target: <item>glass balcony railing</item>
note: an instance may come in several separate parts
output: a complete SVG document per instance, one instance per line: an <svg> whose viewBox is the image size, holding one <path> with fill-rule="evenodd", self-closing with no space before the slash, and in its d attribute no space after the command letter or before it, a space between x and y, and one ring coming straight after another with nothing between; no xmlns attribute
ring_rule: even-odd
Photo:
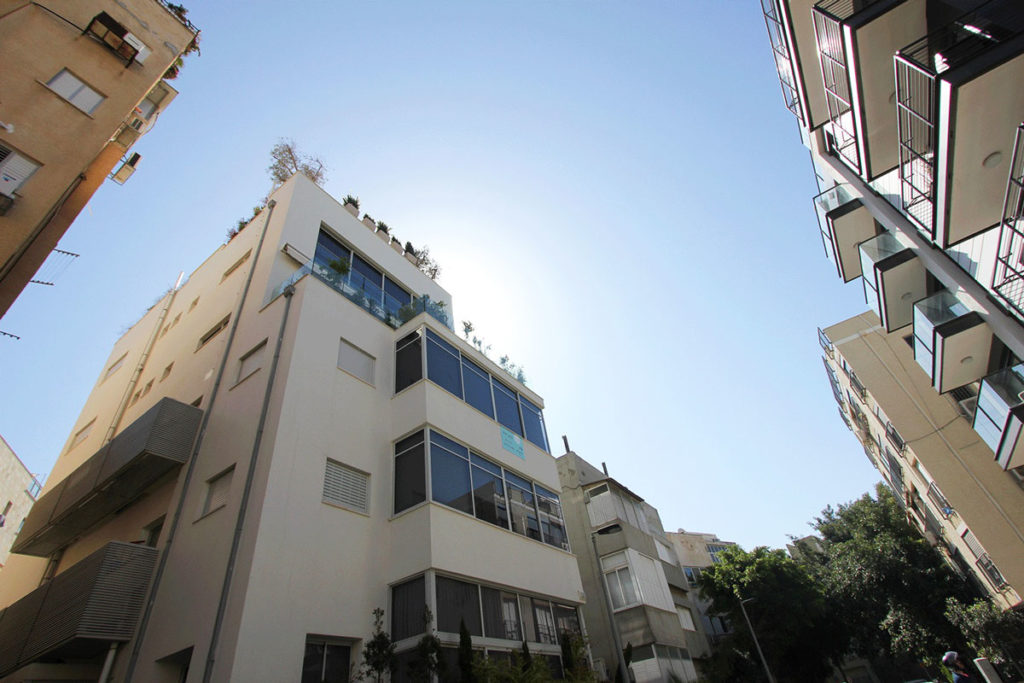
<svg viewBox="0 0 1024 683"><path fill-rule="evenodd" d="M913 317L915 341L914 345L915 359L922 368L933 378L934 370L934 331L937 326L956 319L969 313L970 309L951 292L947 290L943 290L915 304Z"/></svg>
<svg viewBox="0 0 1024 683"><path fill-rule="evenodd" d="M454 329L451 318L446 309L445 302L431 300L429 295L413 296L409 302L402 302L381 289L380 287L358 272L341 273L329 267L311 261L306 263L273 290L267 300L268 303L282 294L287 287L293 285L305 276L310 274L391 327L396 329L419 314L425 312L450 329Z"/></svg>
<svg viewBox="0 0 1024 683"><path fill-rule="evenodd" d="M860 244L860 256L865 298L873 310L882 318L882 311L879 300L878 284L874 277L874 266L886 258L905 250L905 246L890 232L884 232L873 238Z"/></svg>
<svg viewBox="0 0 1024 683"><path fill-rule="evenodd" d="M1008 423L1011 409L1024 403L1024 363L996 372L983 380L978 396L978 402L973 427L978 434L993 451L998 454L1003 433Z"/></svg>

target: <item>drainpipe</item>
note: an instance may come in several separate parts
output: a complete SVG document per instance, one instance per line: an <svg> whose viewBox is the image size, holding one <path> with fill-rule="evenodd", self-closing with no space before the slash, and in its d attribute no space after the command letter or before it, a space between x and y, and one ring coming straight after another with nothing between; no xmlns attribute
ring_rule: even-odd
<svg viewBox="0 0 1024 683"><path fill-rule="evenodd" d="M181 284L184 275L181 271L173 289L165 296L166 302L159 315L154 329L143 351L127 386L126 390L116 411L102 443L106 445L113 437L128 406L132 393L137 385L145 368L152 350L159 336L161 330Z"/></svg>
<svg viewBox="0 0 1024 683"><path fill-rule="evenodd" d="M293 295L295 291L294 285L288 285L283 292L286 301L264 395L259 419L237 517L230 551L217 611L208 649L206 663L202 681L207 683L211 680L216 657L216 650L226 610L250 496L270 405L276 372L283 343Z"/></svg>
<svg viewBox="0 0 1024 683"><path fill-rule="evenodd" d="M139 623L124 679L125 683L132 681L146 631L151 617L157 594L181 517L185 500L195 468L198 453L203 442L211 413L222 382L231 351L233 342L259 258L271 218L276 204L276 200L270 200L267 205L267 214L238 305L233 313L233 319L207 407L203 414L198 432L192 447L185 472L182 487L157 565L142 616Z"/></svg>
<svg viewBox="0 0 1024 683"><path fill-rule="evenodd" d="M111 672L118 648L118 642L114 640L111 644L106 656L101 673L98 679L98 683L107 683Z"/></svg>

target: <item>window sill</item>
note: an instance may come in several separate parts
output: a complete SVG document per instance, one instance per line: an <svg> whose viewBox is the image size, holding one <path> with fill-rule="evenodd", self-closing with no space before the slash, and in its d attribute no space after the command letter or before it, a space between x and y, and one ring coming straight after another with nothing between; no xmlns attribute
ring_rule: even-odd
<svg viewBox="0 0 1024 683"><path fill-rule="evenodd" d="M212 515L218 511L226 507L228 503L224 503L202 514L194 520L193 524L197 523Z"/></svg>
<svg viewBox="0 0 1024 683"><path fill-rule="evenodd" d="M322 500L321 502L326 506L354 513L367 518L371 517L370 513L367 511L348 506L338 503Z"/></svg>
<svg viewBox="0 0 1024 683"><path fill-rule="evenodd" d="M235 388L240 385L244 382L249 378L258 373L262 368L262 367L255 369L243 377L237 380L228 390L231 391Z"/></svg>
<svg viewBox="0 0 1024 683"><path fill-rule="evenodd" d="M359 376L339 366L338 365L337 369L371 388L376 389L376 385Z"/></svg>
<svg viewBox="0 0 1024 683"><path fill-rule="evenodd" d="M38 83L62 102L80 114L85 116L90 119L96 120L93 115L79 108L50 87L48 84L40 80L36 79L37 84Z"/></svg>

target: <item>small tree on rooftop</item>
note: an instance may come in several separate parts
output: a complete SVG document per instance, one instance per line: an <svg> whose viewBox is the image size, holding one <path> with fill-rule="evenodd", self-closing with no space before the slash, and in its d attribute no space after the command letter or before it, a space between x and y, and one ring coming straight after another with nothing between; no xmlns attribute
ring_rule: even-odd
<svg viewBox="0 0 1024 683"><path fill-rule="evenodd" d="M302 173L321 188L326 181L326 166L323 160L317 156L306 155L300 152L294 140L282 138L274 146L271 151L272 164L267 169L275 188L282 184L296 173Z"/></svg>

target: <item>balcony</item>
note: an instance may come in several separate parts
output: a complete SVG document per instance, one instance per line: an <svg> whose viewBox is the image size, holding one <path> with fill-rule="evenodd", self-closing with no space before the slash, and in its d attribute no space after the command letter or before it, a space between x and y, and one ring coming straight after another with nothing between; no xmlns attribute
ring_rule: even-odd
<svg viewBox="0 0 1024 683"><path fill-rule="evenodd" d="M282 294L287 287L293 285L307 275L311 274L318 280L322 282L389 326L396 329L421 313L426 313L452 331L454 327L444 301L432 301L428 295L414 296L407 303L398 300L358 273L353 271L343 274L314 261L309 261L301 267L272 291L266 303L268 303Z"/></svg>
<svg viewBox="0 0 1024 683"><path fill-rule="evenodd" d="M911 324L913 320L913 304L927 296L927 271L912 249L904 245L892 233L884 232L860 244L860 257L864 291L866 301L878 315L888 333Z"/></svg>
<svg viewBox="0 0 1024 683"><path fill-rule="evenodd" d="M66 545L106 517L139 498L150 485L188 460L202 413L199 409L165 397L126 428L59 483L38 499L32 508L11 550L17 553L46 557Z"/></svg>
<svg viewBox="0 0 1024 683"><path fill-rule="evenodd" d="M997 258L993 286L995 292L1020 318L1024 319L1024 221L1024 159L1024 122L1017 130L1007 186L1004 198L999 248Z"/></svg>
<svg viewBox="0 0 1024 683"><path fill-rule="evenodd" d="M995 338L991 330L976 311L972 311L950 291L943 290L914 304L913 320L914 326L914 358L930 377L935 388L942 393L980 379L987 374Z"/></svg>
<svg viewBox="0 0 1024 683"><path fill-rule="evenodd" d="M845 403L840 385L835 371L829 362L823 358L823 361L825 368L833 393L835 399L841 408Z"/></svg>
<svg viewBox="0 0 1024 683"><path fill-rule="evenodd" d="M839 185L823 192L814 198L815 209L819 220L819 226L826 254L833 262L841 279L846 283L862 275L858 247L860 243L873 237L881 230L868 210L860 201L851 194L847 185Z"/></svg>
<svg viewBox="0 0 1024 683"><path fill-rule="evenodd" d="M105 12L100 12L91 21L82 33L92 37L105 46L125 62L126 68L136 61L142 63L150 51L137 37L130 33L124 25Z"/></svg>
<svg viewBox="0 0 1024 683"><path fill-rule="evenodd" d="M926 0L823 0L814 6L813 19L829 119L824 128L827 145L842 162L865 180L870 181L895 167L898 163L895 95L893 87L892 56L899 48L927 34Z"/></svg>
<svg viewBox="0 0 1024 683"><path fill-rule="evenodd" d="M133 636L157 558L156 548L119 542L111 542L0 612L0 676L4 676L22 667L40 660L87 659L103 655L112 642L128 642Z"/></svg>
<svg viewBox="0 0 1024 683"><path fill-rule="evenodd" d="M902 207L926 236L943 249L1000 224L1000 208L1014 132L1024 116L1024 99L1020 85L1024 80L1024 9L1018 0L990 0L945 26L902 47L895 56L897 94L898 148Z"/></svg>
<svg viewBox="0 0 1024 683"><path fill-rule="evenodd" d="M973 424L973 428L995 454L996 460L1005 470L1024 465L1024 442L1021 438L1024 421L1024 363L1013 367L1003 369L984 379L981 385Z"/></svg>

